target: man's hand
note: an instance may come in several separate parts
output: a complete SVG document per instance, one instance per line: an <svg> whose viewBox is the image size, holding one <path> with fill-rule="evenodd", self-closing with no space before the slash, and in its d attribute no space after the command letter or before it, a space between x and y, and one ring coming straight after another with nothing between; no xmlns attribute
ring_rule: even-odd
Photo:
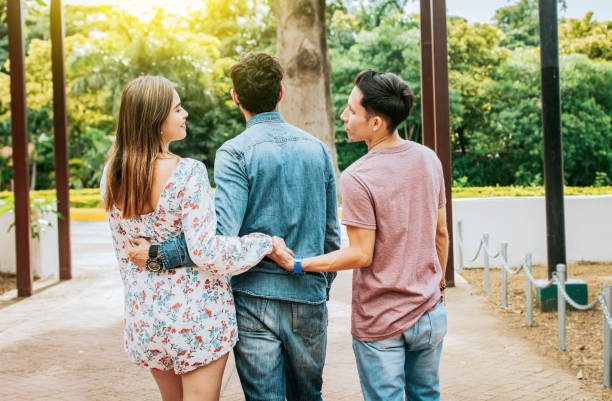
<svg viewBox="0 0 612 401"><path fill-rule="evenodd" d="M445 294L445 290L447 287L446 282L444 277L443 277L439 284L440 288L440 292L445 305L446 307L447 299L447 298Z"/></svg>
<svg viewBox="0 0 612 401"><path fill-rule="evenodd" d="M275 236L273 238L273 251L267 255L271 259L284 269L288 271L293 272L294 259L294 252L287 247L283 239Z"/></svg>
<svg viewBox="0 0 612 401"><path fill-rule="evenodd" d="M141 267L145 267L148 256L149 249L151 244L146 239L142 238L136 238L134 239L130 239L126 244L126 250L130 261L134 264Z"/></svg>

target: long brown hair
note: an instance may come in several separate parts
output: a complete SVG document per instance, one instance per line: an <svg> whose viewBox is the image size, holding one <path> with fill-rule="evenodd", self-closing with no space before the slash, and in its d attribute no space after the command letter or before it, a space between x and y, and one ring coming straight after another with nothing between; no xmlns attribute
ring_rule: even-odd
<svg viewBox="0 0 612 401"><path fill-rule="evenodd" d="M110 151L110 158L106 178L106 190L104 198L105 210L109 211L115 206L121 210L123 218L130 218L143 212L147 208L153 182L155 167L155 160L163 150L161 127L170 112L172 105L174 87L172 83L165 78L156 76L142 76L128 83L122 92L118 117L116 139Z"/></svg>

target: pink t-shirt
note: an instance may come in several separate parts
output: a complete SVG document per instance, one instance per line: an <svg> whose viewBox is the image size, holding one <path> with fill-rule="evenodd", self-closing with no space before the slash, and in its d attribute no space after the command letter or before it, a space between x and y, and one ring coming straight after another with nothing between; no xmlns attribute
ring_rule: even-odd
<svg viewBox="0 0 612 401"><path fill-rule="evenodd" d="M340 177L343 198L342 225L376 230L376 236L373 260L371 266L353 270L352 301L352 336L361 341L378 341L395 335L412 327L422 315L433 308L440 299L439 283L442 277L442 270L436 252L435 240L438 210L446 204L443 174L441 164L435 153L426 147L414 142L408 141L398 146L375 148L347 168Z"/></svg>

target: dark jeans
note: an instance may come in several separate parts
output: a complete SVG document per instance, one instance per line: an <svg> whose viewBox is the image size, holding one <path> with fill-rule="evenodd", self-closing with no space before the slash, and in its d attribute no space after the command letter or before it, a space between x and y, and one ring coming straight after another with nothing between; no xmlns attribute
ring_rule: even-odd
<svg viewBox="0 0 612 401"><path fill-rule="evenodd" d="M247 401L284 401L285 397L290 401L321 401L322 374L326 350L327 309L325 303L314 305L294 302L274 300L249 296L239 293L234 293L239 333L239 341L234 350L237 369Z"/></svg>

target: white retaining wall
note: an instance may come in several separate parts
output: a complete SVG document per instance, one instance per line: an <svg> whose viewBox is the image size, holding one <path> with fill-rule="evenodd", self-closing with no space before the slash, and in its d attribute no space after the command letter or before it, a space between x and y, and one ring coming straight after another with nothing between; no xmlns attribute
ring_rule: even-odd
<svg viewBox="0 0 612 401"><path fill-rule="evenodd" d="M532 253L533 263L547 265L545 198L541 197L500 197L496 198L474 198L453 200L454 257L456 269L459 269L459 258L457 221L463 220L464 267L484 266L482 253L475 262L467 263L475 255L482 233L490 233L489 246L492 253L496 253L501 242L508 242L508 254L510 266L519 266L527 252ZM580 261L612 262L612 195L601 195L597 196L565 196L565 222L567 263ZM491 266L500 266L500 258L491 260Z"/></svg>

